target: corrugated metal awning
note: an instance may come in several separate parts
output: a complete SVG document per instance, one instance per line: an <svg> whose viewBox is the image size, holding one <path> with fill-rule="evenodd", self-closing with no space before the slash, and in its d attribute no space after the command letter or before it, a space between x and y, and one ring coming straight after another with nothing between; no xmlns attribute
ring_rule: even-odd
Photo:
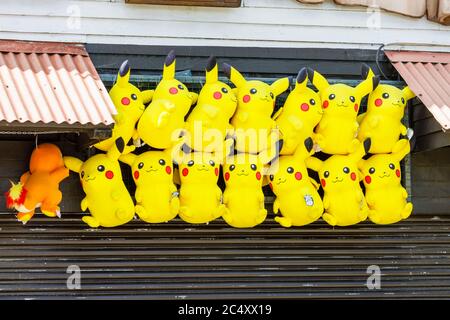
<svg viewBox="0 0 450 320"><path fill-rule="evenodd" d="M0 121L6 121L7 123L18 122L69 124L77 123L95 125L101 124L108 125L114 122L112 115L117 112L88 54L83 45L60 43L15 41L7 40L0 40Z"/></svg>
<svg viewBox="0 0 450 320"><path fill-rule="evenodd" d="M450 128L450 53L419 52L413 51L385 51L387 56L411 89L425 105L445 131Z"/></svg>

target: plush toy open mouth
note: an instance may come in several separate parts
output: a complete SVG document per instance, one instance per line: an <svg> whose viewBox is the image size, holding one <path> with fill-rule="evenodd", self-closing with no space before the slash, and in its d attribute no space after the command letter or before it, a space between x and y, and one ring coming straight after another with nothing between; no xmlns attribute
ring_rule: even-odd
<svg viewBox="0 0 450 320"><path fill-rule="evenodd" d="M399 107L403 106L399 103L392 103L392 105Z"/></svg>
<svg viewBox="0 0 450 320"><path fill-rule="evenodd" d="M342 182L343 180L343 178L339 179L340 178L336 178L336 180L332 180L333 183Z"/></svg>
<svg viewBox="0 0 450 320"><path fill-rule="evenodd" d="M86 182L95 180L96 178L97 177L87 178L87 177L84 179Z"/></svg>
<svg viewBox="0 0 450 320"><path fill-rule="evenodd" d="M210 170L206 167L201 167L196 169L198 170L196 171L208 171Z"/></svg>
<svg viewBox="0 0 450 320"><path fill-rule="evenodd" d="M151 169L147 170L144 170L149 173L152 172L158 171L158 169Z"/></svg>
<svg viewBox="0 0 450 320"><path fill-rule="evenodd" d="M238 176L248 176L248 173L244 172L240 172L242 173L237 173Z"/></svg>
<svg viewBox="0 0 450 320"><path fill-rule="evenodd" d="M286 182L286 179L282 180L278 180L277 182L277 185L281 184Z"/></svg>
<svg viewBox="0 0 450 320"><path fill-rule="evenodd" d="M348 107L348 105L346 104L337 104L337 106L342 107Z"/></svg>
<svg viewBox="0 0 450 320"><path fill-rule="evenodd" d="M390 177L390 174L385 174L381 176L378 177L381 178L385 178Z"/></svg>

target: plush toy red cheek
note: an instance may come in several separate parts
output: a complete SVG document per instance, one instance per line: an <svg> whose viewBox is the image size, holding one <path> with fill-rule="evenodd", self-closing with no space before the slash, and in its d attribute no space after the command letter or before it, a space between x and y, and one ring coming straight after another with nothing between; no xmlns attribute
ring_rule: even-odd
<svg viewBox="0 0 450 320"><path fill-rule="evenodd" d="M112 179L114 177L114 173L113 172L109 170L109 171L106 172L105 175L107 179Z"/></svg>
<svg viewBox="0 0 450 320"><path fill-rule="evenodd" d="M230 177L230 173L228 172L226 172L225 175L225 180L228 181Z"/></svg>
<svg viewBox="0 0 450 320"><path fill-rule="evenodd" d="M186 168L185 167L182 171L182 175L185 176L187 176L189 172L190 171Z"/></svg>

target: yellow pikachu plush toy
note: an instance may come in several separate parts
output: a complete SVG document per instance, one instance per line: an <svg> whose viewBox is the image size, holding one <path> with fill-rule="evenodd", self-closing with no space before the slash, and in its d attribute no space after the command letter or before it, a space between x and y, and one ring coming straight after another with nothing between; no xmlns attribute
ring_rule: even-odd
<svg viewBox="0 0 450 320"><path fill-rule="evenodd" d="M122 63L119 71L116 82L111 89L109 94L118 112L114 117L115 123L112 133L112 137L102 141L93 146L100 150L107 151L114 145L117 138L122 137L127 144L131 138L137 143L138 137L136 128L136 124L143 113L145 109L145 105L151 101L154 90L149 90L141 91L135 86L129 83L130 73L130 67L127 60ZM125 146L124 154L132 151L136 148L133 146Z"/></svg>
<svg viewBox="0 0 450 320"><path fill-rule="evenodd" d="M173 167L170 149L163 151L148 151L138 155L129 153L121 156L119 160L131 166L133 179L136 185L135 197L137 204L135 208L137 214L141 220L150 223L158 223L167 222L175 218L179 210L179 201L177 189L173 182Z"/></svg>
<svg viewBox="0 0 450 320"><path fill-rule="evenodd" d="M235 228L251 228L261 223L266 219L267 213L264 204L264 194L262 190L264 176L268 170L267 165L272 162L277 158L282 147L282 142L278 142L275 147L271 149L272 154L261 153L257 155L246 153L239 153L227 157L223 169L223 176L225 181L226 187L224 192L223 201L226 207L223 217L226 223Z"/></svg>
<svg viewBox="0 0 450 320"><path fill-rule="evenodd" d="M304 161L313 153L313 142L312 138L308 138L304 141L304 145L299 145L293 156L289 155L281 156L272 166L276 171L269 176L271 188L276 196L273 206L273 212L276 214L281 213L281 215L274 218L282 227L300 226L306 225L315 221L321 217L324 209L322 201L317 191L319 187L317 183L308 176L308 172Z"/></svg>
<svg viewBox="0 0 450 320"><path fill-rule="evenodd" d="M222 203L222 191L217 185L218 178L220 170L220 164L222 161L221 153L192 152L186 153L182 151L178 153L174 152L174 161L178 164L179 168L178 172L180 176L179 179L181 183L180 192L180 207L179 216L188 223L197 224L209 223L222 215L225 209Z"/></svg>
<svg viewBox="0 0 450 320"><path fill-rule="evenodd" d="M236 112L232 118L231 123L235 130L234 134L236 142L236 150L240 152L244 152L256 154L264 150L271 150L267 153L272 153L272 149L280 139L276 124L272 117L272 114L274 110L276 97L288 89L290 82L289 78L282 78L269 85L261 81L255 80L248 81L233 67L224 63L224 70L231 81L237 88L238 93L237 96L238 104Z"/></svg>
<svg viewBox="0 0 450 320"><path fill-rule="evenodd" d="M326 222L332 226L346 226L356 224L366 219L369 213L369 209L365 200L363 192L360 186L360 176L358 168L358 163L366 153L370 146L370 138L363 142L365 143L359 145L358 149L354 153L347 155L334 155L324 161L311 157L306 160L307 167L311 168L319 173L321 184L324 191L323 203L325 211L322 217Z"/></svg>
<svg viewBox="0 0 450 320"><path fill-rule="evenodd" d="M186 86L175 78L175 67L176 63L174 51L171 51L166 58L164 66L162 79L155 89L152 101L146 109L140 119L138 123L137 129L139 137L146 143L152 147L159 149L164 149L171 148L180 135L184 132L185 123L184 119L190 108L197 101L197 93L189 92Z"/></svg>
<svg viewBox="0 0 450 320"><path fill-rule="evenodd" d="M281 111L276 118L276 123L280 130L283 141L283 147L279 155L292 155L300 144L308 137L313 137L313 133L314 129L322 118L323 113L321 101L319 94L307 87L308 78L307 77L307 69L304 68L299 71L296 81L295 89L290 92Z"/></svg>
<svg viewBox="0 0 450 320"><path fill-rule="evenodd" d="M237 99L233 91L229 86L218 79L218 67L216 62L216 58L212 56L209 58L206 70L206 81L199 95L197 104L190 114L186 122L186 127L189 139L186 143L190 148L196 151L213 152L220 152L224 141L228 135L233 136L233 128L229 122L236 110L237 104Z"/></svg>
<svg viewBox="0 0 450 320"><path fill-rule="evenodd" d="M394 223L409 217L413 209L413 205L406 200L408 195L406 190L401 186L401 177L400 162L410 151L410 145L407 139L401 139L395 145L391 154L377 154L372 156L367 160L362 160L358 163L364 177L364 183L366 190L366 200L370 209L369 219L376 224L389 224Z"/></svg>
<svg viewBox="0 0 450 320"><path fill-rule="evenodd" d="M374 76L367 65L363 65L362 73L365 80L355 87L353 87L343 84L336 84L330 85L328 81L318 72L308 68L308 76L310 80L319 91L321 97L324 114L316 129L316 134L315 139L321 150L328 154L346 154L355 152L358 148L360 144L357 138L357 133L359 126L357 120L357 116L361 99L375 89L379 82L379 78Z"/></svg>
<svg viewBox="0 0 450 320"><path fill-rule="evenodd" d="M363 141L367 138L371 138L371 148L369 152L374 154L385 153L391 153L395 145L399 140L401 135L407 135L407 129L401 122L404 115L404 111L408 100L414 98L415 94L407 87L400 89L390 85L381 84L369 95L367 108L367 112L359 116L360 128L358 135L358 140Z"/></svg>
<svg viewBox="0 0 450 320"><path fill-rule="evenodd" d="M103 227L115 227L126 223L133 219L135 210L133 201L127 190L123 181L120 166L118 160L125 147L125 143L122 138L118 138L112 148L110 148L106 154L96 154L84 162L74 157L64 157L64 162L67 168L79 174L82 186L86 196L81 202L81 209L85 211L89 209L91 216L83 216L82 220L92 228Z"/></svg>

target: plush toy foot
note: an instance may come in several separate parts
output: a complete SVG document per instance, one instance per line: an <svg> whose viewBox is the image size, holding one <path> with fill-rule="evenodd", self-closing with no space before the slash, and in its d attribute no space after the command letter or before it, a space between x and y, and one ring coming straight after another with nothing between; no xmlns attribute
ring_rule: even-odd
<svg viewBox="0 0 450 320"><path fill-rule="evenodd" d="M143 219L143 220L147 218L148 218L148 214L146 210L143 206L139 205L136 205L135 207L135 211L139 218Z"/></svg>
<svg viewBox="0 0 450 320"><path fill-rule="evenodd" d="M262 223L265 219L267 215L267 210L265 209L260 209L258 215L255 220L255 222L259 224L260 223Z"/></svg>
<svg viewBox="0 0 450 320"><path fill-rule="evenodd" d="M221 217L224 213L225 215L226 209L225 205L221 204L217 209L212 216L213 220L214 219Z"/></svg>
<svg viewBox="0 0 450 320"><path fill-rule="evenodd" d="M370 210L368 209L364 210L363 208L363 210L359 212L358 217L360 222L365 221L367 218L369 214Z"/></svg>
<svg viewBox="0 0 450 320"><path fill-rule="evenodd" d="M192 214L187 207L180 207L179 214L182 215L186 216L187 217L192 217Z"/></svg>
<svg viewBox="0 0 450 320"><path fill-rule="evenodd" d="M292 223L290 219L285 217L275 217L275 219L274 220L280 224L282 226L286 228L290 228L292 225Z"/></svg>
<svg viewBox="0 0 450 320"><path fill-rule="evenodd" d="M349 153L353 153L357 151L361 143L358 139L353 139L349 147L348 151Z"/></svg>
<svg viewBox="0 0 450 320"><path fill-rule="evenodd" d="M406 219L411 215L413 208L413 207L412 203L407 203L401 215L402 219Z"/></svg>
<svg viewBox="0 0 450 320"><path fill-rule="evenodd" d="M30 212L24 213L18 213L16 217L17 217L18 221L22 222L23 226L24 225L33 217L34 213L34 211Z"/></svg>
<svg viewBox="0 0 450 320"><path fill-rule="evenodd" d="M126 210L122 209L117 209L116 212L116 217L122 221L126 221L130 219L131 218L129 214ZM133 215L134 217L134 214Z"/></svg>
<svg viewBox="0 0 450 320"><path fill-rule="evenodd" d="M95 217L89 216L84 216L82 219L83 223L84 222L92 228L98 228L100 225L99 221L94 218Z"/></svg>
<svg viewBox="0 0 450 320"><path fill-rule="evenodd" d="M41 212L48 217L56 217L61 218L60 207L56 206L56 208L42 208L41 206Z"/></svg>
<svg viewBox="0 0 450 320"><path fill-rule="evenodd" d="M324 213L322 217L324 221L326 221L329 225L334 226L338 225L337 224L337 219L332 215L328 213Z"/></svg>
<svg viewBox="0 0 450 320"><path fill-rule="evenodd" d="M372 210L371 212L370 210L369 217L370 221L376 224L383 224L380 215L376 213L376 212Z"/></svg>
<svg viewBox="0 0 450 320"><path fill-rule="evenodd" d="M180 202L178 197L173 197L170 203L170 210L172 214L178 214L180 210Z"/></svg>
<svg viewBox="0 0 450 320"><path fill-rule="evenodd" d="M229 209L226 206L223 214L222 217L228 224L229 224L233 223L233 219L234 220Z"/></svg>

